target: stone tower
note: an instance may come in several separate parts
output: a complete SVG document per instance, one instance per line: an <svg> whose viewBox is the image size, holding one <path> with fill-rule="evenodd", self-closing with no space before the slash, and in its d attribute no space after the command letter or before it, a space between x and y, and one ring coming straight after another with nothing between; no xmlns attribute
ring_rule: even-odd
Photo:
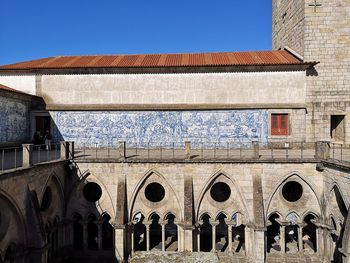
<svg viewBox="0 0 350 263"><path fill-rule="evenodd" d="M309 71L306 77L307 106L306 123L306 137L307 141L322 140L350 143L350 1L338 0L273 0L273 49L278 49L288 46L302 56L305 61L317 61L321 62Z"/></svg>

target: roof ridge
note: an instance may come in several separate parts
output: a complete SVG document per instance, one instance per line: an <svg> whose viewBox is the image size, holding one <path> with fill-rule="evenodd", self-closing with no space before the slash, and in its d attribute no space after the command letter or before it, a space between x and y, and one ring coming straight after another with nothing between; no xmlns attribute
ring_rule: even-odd
<svg viewBox="0 0 350 263"><path fill-rule="evenodd" d="M289 53L287 50L270 50L268 51L249 51L227 52L206 52L184 53L150 54L135 54L113 55L83 55L77 56L73 55L61 56L57 56L5 65L0 66L0 70L28 70L51 69L98 68L140 68L163 67L195 67L246 66L268 66L308 64Z"/></svg>

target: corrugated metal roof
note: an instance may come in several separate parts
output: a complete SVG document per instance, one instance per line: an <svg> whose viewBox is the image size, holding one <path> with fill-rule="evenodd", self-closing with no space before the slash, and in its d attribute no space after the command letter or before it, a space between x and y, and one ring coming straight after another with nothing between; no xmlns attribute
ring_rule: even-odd
<svg viewBox="0 0 350 263"><path fill-rule="evenodd" d="M0 70L8 70L12 69L16 70L37 69L62 69L85 68L139 68L162 67L194 67L227 66L246 66L283 65L291 65L306 64L286 50L279 50L277 51L238 52L206 53L176 54L121 55L80 56L60 56L41 59L0 66Z"/></svg>

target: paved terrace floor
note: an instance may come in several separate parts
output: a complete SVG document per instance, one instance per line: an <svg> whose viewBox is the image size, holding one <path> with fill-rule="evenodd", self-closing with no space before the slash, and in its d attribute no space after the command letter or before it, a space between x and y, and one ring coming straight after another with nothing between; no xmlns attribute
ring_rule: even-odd
<svg viewBox="0 0 350 263"><path fill-rule="evenodd" d="M84 148L75 150L75 159L78 161L101 161L108 160L118 162L148 162L146 161L156 162L165 161L163 162L182 161L191 162L209 161L213 162L230 161L274 161L293 161L298 160L303 161L308 161L315 160L315 149L259 149L259 158L254 157L254 150L245 148L237 149L191 149L189 157L188 159L186 155L185 149L157 148L148 149L144 148L127 148L125 152L125 159L123 156L123 151L120 149L103 149L99 148L91 149ZM350 148L348 149L338 149L333 152L330 152L330 159L350 162Z"/></svg>
<svg viewBox="0 0 350 263"><path fill-rule="evenodd" d="M74 152L76 162L296 162L316 162L315 157L315 149L259 149L259 158L254 157L254 150L249 148L233 149L191 149L189 157L186 156L185 149L167 148L127 148L125 152L125 159L123 156L124 152L120 149L112 148L85 148L81 149L77 148ZM9 149L0 149L0 173L12 169L22 167L23 154L22 153L22 148L13 148ZM43 163L60 159L60 153L59 149L53 149L49 150L43 149L37 149L32 152L33 164ZM330 160L350 166L350 148L336 149L330 151Z"/></svg>

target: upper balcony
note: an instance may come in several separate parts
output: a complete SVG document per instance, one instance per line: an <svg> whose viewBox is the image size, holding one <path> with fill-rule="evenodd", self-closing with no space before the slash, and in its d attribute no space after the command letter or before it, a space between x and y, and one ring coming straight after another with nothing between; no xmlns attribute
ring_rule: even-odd
<svg viewBox="0 0 350 263"><path fill-rule="evenodd" d="M74 146L74 142L61 142L50 146L40 145L25 144L21 147L4 148L0 149L0 173L8 172L12 169L24 168L28 168L35 165L65 160L72 160L77 163L82 162L97 162L101 163L105 162L126 163L175 163L199 163L203 162L208 163L225 163L229 162L236 163L264 163L268 162L281 163L303 163L326 161L338 165L350 167L350 145L325 142L307 143L303 142L297 143L294 142L262 144L258 142L245 143L229 142L224 143L198 142L175 142L149 143L120 141L113 145L107 145L107 147L99 147L97 143L93 148L82 145L78 145Z"/></svg>

